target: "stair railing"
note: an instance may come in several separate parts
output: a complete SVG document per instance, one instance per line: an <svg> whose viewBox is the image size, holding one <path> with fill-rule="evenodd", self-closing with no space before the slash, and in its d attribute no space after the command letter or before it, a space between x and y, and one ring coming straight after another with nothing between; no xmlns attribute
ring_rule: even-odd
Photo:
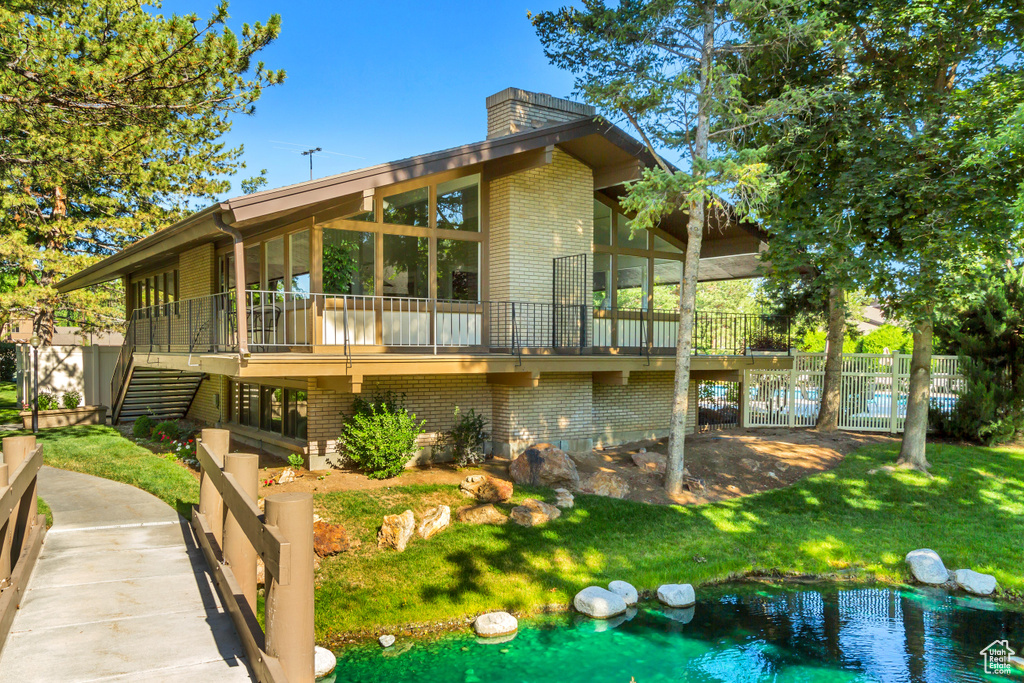
<svg viewBox="0 0 1024 683"><path fill-rule="evenodd" d="M127 381L133 354L135 350L136 315L134 311L127 324L123 341L111 380L110 398L111 402L111 418L112 424L116 422L120 409L121 397Z"/></svg>

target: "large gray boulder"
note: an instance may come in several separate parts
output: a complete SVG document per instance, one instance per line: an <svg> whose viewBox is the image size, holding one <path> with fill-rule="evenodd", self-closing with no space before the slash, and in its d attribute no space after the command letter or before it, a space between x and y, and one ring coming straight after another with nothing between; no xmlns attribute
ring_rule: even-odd
<svg viewBox="0 0 1024 683"><path fill-rule="evenodd" d="M688 607L694 605L695 601L695 593L691 584L666 584L658 587L657 596L659 600L668 607L679 608Z"/></svg>
<svg viewBox="0 0 1024 683"><path fill-rule="evenodd" d="M977 572L969 569L959 569L954 572L954 579L956 584L962 589L973 594L983 596L991 595L995 590L997 586L997 582L994 576Z"/></svg>
<svg viewBox="0 0 1024 683"><path fill-rule="evenodd" d="M637 604L639 598L637 590L630 583L623 581L617 580L609 583L608 590L622 597L627 606L631 606Z"/></svg>
<svg viewBox="0 0 1024 683"><path fill-rule="evenodd" d="M950 581L950 572L946 569L940 557L935 551L926 548L911 551L906 556L905 561L909 566L913 578L920 583L931 585L942 585Z"/></svg>
<svg viewBox="0 0 1024 683"><path fill-rule="evenodd" d="M516 618L507 612L501 611L488 613L478 616L474 622L474 628L477 636L489 638L505 636L515 633L518 628L518 623Z"/></svg>
<svg viewBox="0 0 1024 683"><path fill-rule="evenodd" d="M579 484L579 477L575 463L567 453L547 443L538 443L529 447L509 464L509 473L515 483L558 488L576 489Z"/></svg>
<svg viewBox="0 0 1024 683"><path fill-rule="evenodd" d="M625 613L628 607L626 603L621 596L606 589L595 586L591 586L580 591L575 597L573 603L575 608L580 612L593 618L606 619Z"/></svg>

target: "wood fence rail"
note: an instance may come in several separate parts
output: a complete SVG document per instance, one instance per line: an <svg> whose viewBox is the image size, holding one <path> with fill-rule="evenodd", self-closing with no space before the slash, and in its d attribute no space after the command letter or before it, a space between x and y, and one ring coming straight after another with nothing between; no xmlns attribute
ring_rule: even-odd
<svg viewBox="0 0 1024 683"><path fill-rule="evenodd" d="M260 683L312 683L314 679L313 505L311 493L279 493L266 497L264 515L257 506L258 474L258 455L229 452L229 430L203 429L196 454L202 470L199 506L193 508L192 524L200 546L210 566L223 603L238 632L254 674ZM262 558L265 568L265 632L261 629L257 617L256 557Z"/></svg>
<svg viewBox="0 0 1024 683"><path fill-rule="evenodd" d="M37 478L43 463L43 446L37 446L35 436L14 436L2 438L3 461L0 465L0 592L0 651L6 641L21 598L41 549L46 530L45 517L37 512Z"/></svg>

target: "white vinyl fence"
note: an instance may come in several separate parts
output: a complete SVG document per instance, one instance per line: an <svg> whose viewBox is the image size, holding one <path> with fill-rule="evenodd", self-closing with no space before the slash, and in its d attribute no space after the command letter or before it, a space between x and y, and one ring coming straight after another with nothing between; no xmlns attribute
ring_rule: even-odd
<svg viewBox="0 0 1024 683"><path fill-rule="evenodd" d="M839 427L848 430L898 433L903 431L905 421L911 356L907 354L844 354L842 361L841 400ZM820 405L824 373L825 353L796 353L792 370L744 370L743 427L809 427L814 425ZM953 409L962 380L958 372L958 359L954 356L933 356L931 369L930 410L948 413Z"/></svg>

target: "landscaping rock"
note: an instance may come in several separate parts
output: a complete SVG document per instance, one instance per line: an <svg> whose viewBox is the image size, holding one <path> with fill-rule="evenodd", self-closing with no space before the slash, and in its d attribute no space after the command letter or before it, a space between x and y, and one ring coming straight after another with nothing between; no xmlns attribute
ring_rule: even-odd
<svg viewBox="0 0 1024 683"><path fill-rule="evenodd" d="M905 559L915 580L921 583L932 585L941 585L947 583L950 579L950 573L945 567L939 555L931 549L917 549L908 553Z"/></svg>
<svg viewBox="0 0 1024 683"><path fill-rule="evenodd" d="M284 484L294 482L296 478L295 472L291 469L285 469L280 476L277 482L279 484Z"/></svg>
<svg viewBox="0 0 1024 683"><path fill-rule="evenodd" d="M631 606L637 604L639 598L637 590L630 584L624 581L617 580L609 583L608 590L618 595L623 599L627 606Z"/></svg>
<svg viewBox="0 0 1024 683"><path fill-rule="evenodd" d="M570 508L574 507L574 497L572 493L566 489L562 488L555 489L556 497L555 506L559 508Z"/></svg>
<svg viewBox="0 0 1024 683"><path fill-rule="evenodd" d="M417 530L418 535L425 540L430 538L449 526L451 522L451 514L449 506L445 505L440 505L425 512L421 522Z"/></svg>
<svg viewBox="0 0 1024 683"><path fill-rule="evenodd" d="M459 522L470 524L493 524L498 525L506 523L509 518L491 504L484 505L472 505L460 507L457 511L457 518Z"/></svg>
<svg viewBox="0 0 1024 683"><path fill-rule="evenodd" d="M341 525L332 524L321 521L315 521L313 525L313 532L314 552L322 558L349 550L351 546L347 533Z"/></svg>
<svg viewBox="0 0 1024 683"><path fill-rule="evenodd" d="M518 629L518 622L516 618L507 612L500 611L488 613L478 616L474 622L474 627L475 631L478 636L487 638L505 636L515 633Z"/></svg>
<svg viewBox="0 0 1024 683"><path fill-rule="evenodd" d="M580 591L574 598L573 604L576 610L590 617L600 619L607 619L625 613L628 607L624 599L618 594L597 586L591 586Z"/></svg>
<svg viewBox="0 0 1024 683"><path fill-rule="evenodd" d="M464 479L459 488L463 494L485 503L495 503L508 502L512 497L514 488L512 482L500 479L487 475L470 475Z"/></svg>
<svg viewBox="0 0 1024 683"><path fill-rule="evenodd" d="M509 464L510 475L515 483L551 487L561 487L573 489L579 486L579 477L575 463L565 452L545 443L539 443L529 447Z"/></svg>
<svg viewBox="0 0 1024 683"><path fill-rule="evenodd" d="M329 650L315 645L314 654L314 674L315 678L321 678L327 676L333 672L337 663L336 656Z"/></svg>
<svg viewBox="0 0 1024 683"><path fill-rule="evenodd" d="M991 595L995 590L997 586L997 582L994 576L973 571L969 569L959 569L954 572L954 578L955 582L959 587L968 592L977 595L984 596Z"/></svg>
<svg viewBox="0 0 1024 683"><path fill-rule="evenodd" d="M760 463L752 459L748 458L741 458L740 462L742 466L756 473L760 468Z"/></svg>
<svg viewBox="0 0 1024 683"><path fill-rule="evenodd" d="M625 497L629 492L629 486L623 478L616 474L608 472L597 472L590 477L581 485L580 490L584 492L602 496L620 499Z"/></svg>
<svg viewBox="0 0 1024 683"><path fill-rule="evenodd" d="M392 548L400 552L404 551L415 530L415 518L412 510L407 510L399 515L388 515L383 518L382 525L378 533L378 548Z"/></svg>
<svg viewBox="0 0 1024 683"><path fill-rule="evenodd" d="M378 641L382 647L387 648L393 646L396 640L395 635L381 635Z"/></svg>
<svg viewBox="0 0 1024 683"><path fill-rule="evenodd" d="M666 584L658 587L657 596L659 600L668 607L677 608L684 608L694 605L695 601L695 594L692 585L688 584Z"/></svg>
<svg viewBox="0 0 1024 683"><path fill-rule="evenodd" d="M513 508L510 515L513 521L523 526L534 526L542 524L559 517L561 512L557 507L534 499L526 499L521 506Z"/></svg>
<svg viewBox="0 0 1024 683"><path fill-rule="evenodd" d="M664 474L666 470L667 460L667 456L653 452L642 452L631 455L633 461L640 470L651 473Z"/></svg>

